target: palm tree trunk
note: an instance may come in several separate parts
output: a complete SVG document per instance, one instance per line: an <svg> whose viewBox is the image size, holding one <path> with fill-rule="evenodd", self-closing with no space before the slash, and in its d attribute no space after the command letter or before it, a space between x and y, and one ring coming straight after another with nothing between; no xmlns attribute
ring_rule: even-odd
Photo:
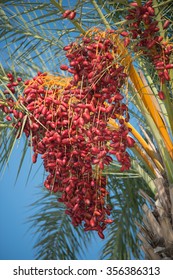
<svg viewBox="0 0 173 280"><path fill-rule="evenodd" d="M138 236L142 243L141 247L145 254L146 259L155 260L173 260L173 185L168 186L166 180L162 177L154 180L157 190L156 199L154 203L151 198L143 192L141 190L141 195L148 201L143 206L144 217L143 220L143 225L138 224L139 230Z"/></svg>

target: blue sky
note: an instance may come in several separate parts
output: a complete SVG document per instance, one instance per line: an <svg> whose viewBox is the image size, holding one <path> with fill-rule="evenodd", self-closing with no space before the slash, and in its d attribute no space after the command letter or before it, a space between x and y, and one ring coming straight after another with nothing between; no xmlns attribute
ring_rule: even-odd
<svg viewBox="0 0 173 280"><path fill-rule="evenodd" d="M15 147L9 162L9 165L6 169L4 175L1 174L0 183L0 223L1 227L0 234L0 259L34 259L34 253L32 248L35 240L34 236L30 233L28 233L28 229L29 225L25 224L28 216L32 214L32 209L27 207L34 201L34 197L38 191L35 187L40 181L40 172L37 173L35 178L29 181L26 187L26 177L29 171L30 161L30 154L29 150L25 159L24 164L17 182L15 186L15 181L19 163L20 161L21 150L23 145L22 140L18 147Z"/></svg>

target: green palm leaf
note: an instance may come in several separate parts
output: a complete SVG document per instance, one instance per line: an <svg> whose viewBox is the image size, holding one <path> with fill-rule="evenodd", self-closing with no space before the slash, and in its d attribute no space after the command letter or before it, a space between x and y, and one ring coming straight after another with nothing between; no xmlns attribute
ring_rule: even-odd
<svg viewBox="0 0 173 280"><path fill-rule="evenodd" d="M108 185L111 195L110 199L112 207L112 217L114 221L107 229L106 242L104 246L103 251L101 257L103 259L118 259L122 260L133 259L140 259L144 256L140 248L140 243L137 237L138 229L134 221L142 222L142 211L141 211L144 200L139 194L139 190L141 189L148 192L147 185L142 178L131 178L131 174L128 178L122 177L120 180L116 175L112 176L114 175L109 176Z"/></svg>
<svg viewBox="0 0 173 280"><path fill-rule="evenodd" d="M50 192L45 190L39 193L39 199L32 204L31 207L36 207L36 213L27 221L30 225L30 231L37 236L37 241L35 245L36 259L49 260L54 260L58 259L63 260L73 260L77 259L84 258L87 251L87 248L92 235L91 233L84 233L82 227L75 227L71 224L70 219L65 213L65 208L62 203L57 202L57 195L48 193Z"/></svg>

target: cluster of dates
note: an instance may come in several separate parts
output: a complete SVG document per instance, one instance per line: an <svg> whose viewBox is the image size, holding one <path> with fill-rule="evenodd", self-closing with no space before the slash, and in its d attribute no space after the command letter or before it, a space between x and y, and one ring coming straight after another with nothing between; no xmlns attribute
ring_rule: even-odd
<svg viewBox="0 0 173 280"><path fill-rule="evenodd" d="M173 69L173 63L171 63L171 56L173 52L173 46L163 41L163 37L159 35L160 27L159 29L159 24L157 20L155 20L155 12L153 6L152 0L148 0L145 4L139 6L137 2L130 3L131 9L128 10L128 15L126 16L127 22L127 27L128 32L123 30L122 36L127 37L124 39L128 42L137 39L135 44L134 51L142 51L144 55L146 55L153 64L160 80L161 84L163 84L170 80L169 69ZM163 25L163 29L167 29L170 23L167 19ZM165 97L163 92L159 90L158 94L161 100L165 98Z"/></svg>
<svg viewBox="0 0 173 280"><path fill-rule="evenodd" d="M76 16L76 12L73 10L66 10L63 14L63 18L69 18L67 19L73 20L75 17Z"/></svg>
<svg viewBox="0 0 173 280"><path fill-rule="evenodd" d="M15 95L18 91L18 86L21 86L22 80L22 78L18 76L16 80L12 73L8 73L7 75L8 79L8 83L6 84L6 88L4 91L4 95L6 95L6 99L5 102L0 100L0 110L4 112L6 116L6 120L8 121L12 121L12 116L16 119L14 120L20 119L22 120L24 115L23 114L21 111L16 110L16 106ZM23 124L19 121L11 124L14 126L18 126L19 127ZM11 94L13 94L13 98L12 96Z"/></svg>
<svg viewBox="0 0 173 280"><path fill-rule="evenodd" d="M71 218L73 226L77 226L83 222L85 231L92 230L96 230L101 238L105 238L103 232L107 224L113 222L109 217L111 208L107 201L108 195L106 177L101 174L105 166L110 164L115 156L121 165L121 171L128 170L130 166L130 158L126 148L134 146L134 140L128 134L130 129L124 124L129 121L128 108L122 101L123 97L120 90L126 79L126 74L123 67L117 57L115 44L113 40L113 34L110 32L101 33L97 32L65 47L66 53L70 66L65 65L61 65L61 69L66 70L72 74L71 81L65 82L66 78L55 77L44 73L40 73L31 80L25 81L25 88L22 96L19 96L17 103L9 98L9 103L0 107L7 115L7 120L11 122L19 132L21 127L27 138L31 135L30 141L34 152L32 160L35 164L39 153L43 160L44 168L48 174L44 183L45 187L51 191L61 193L59 201L64 203L67 207L66 212ZM125 116L119 120L119 127L115 130L109 129L107 122L111 118L116 120L117 116ZM21 112L22 106L26 111Z"/></svg>

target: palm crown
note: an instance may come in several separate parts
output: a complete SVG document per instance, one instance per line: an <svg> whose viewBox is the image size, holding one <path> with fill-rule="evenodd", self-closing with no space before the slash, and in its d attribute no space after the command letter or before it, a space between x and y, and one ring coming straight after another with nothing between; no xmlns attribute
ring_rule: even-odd
<svg viewBox="0 0 173 280"><path fill-rule="evenodd" d="M2 48L0 113L1 121L1 170L6 164L17 139L25 133L26 144L33 148L33 163L37 161L37 156L41 154L47 175L44 185L50 191L44 190L36 204L41 206L41 211L29 221L41 232L37 245L37 259L76 259L81 254L96 230L101 238L106 237L101 258L120 259L143 258L141 248L148 259L172 259L172 250L173 233L172 226L173 146L172 139L173 125L172 104L172 80L173 76L171 28L172 24L171 1L73 1L67 6L66 1L57 1L51 0L46 2L4 1L1 5L1 26ZM23 153L19 166L19 173L24 157ZM84 234L81 224L87 232Z"/></svg>

